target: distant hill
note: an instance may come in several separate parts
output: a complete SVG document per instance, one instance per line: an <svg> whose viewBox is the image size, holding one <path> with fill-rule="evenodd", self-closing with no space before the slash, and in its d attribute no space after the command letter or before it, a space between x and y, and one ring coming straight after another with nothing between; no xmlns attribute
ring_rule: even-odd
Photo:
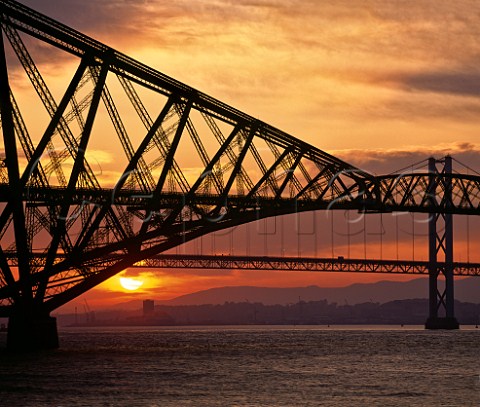
<svg viewBox="0 0 480 407"><path fill-rule="evenodd" d="M407 299L428 298L428 278L419 278L406 282L384 281L372 283L353 284L349 286L332 288L315 286L284 288L259 287L247 286L221 287L200 291L163 301L155 301L160 305L188 305L221 304L228 302L258 302L267 305L273 305L277 304L284 305L298 302L299 299L306 302L324 300L341 305L348 304L357 304L371 301L377 303L385 303L390 301ZM476 277L455 280L455 298L459 301L475 303L480 303L480 278ZM139 309L143 305L139 299L111 307L117 309Z"/></svg>
<svg viewBox="0 0 480 407"><path fill-rule="evenodd" d="M384 304L388 301L428 297L428 279L420 278L406 282L384 281L374 283L354 284L346 287L328 288L315 286L286 288L255 287L247 286L214 288L181 296L171 300L158 302L158 304L177 305L222 304L227 301L232 302L243 302L247 300L251 302L260 302L267 305L296 303L300 299L304 301L316 301L326 299L329 303L346 304L356 304L370 301ZM472 277L464 280L457 280L455 286L455 298L460 301L480 303L480 278Z"/></svg>

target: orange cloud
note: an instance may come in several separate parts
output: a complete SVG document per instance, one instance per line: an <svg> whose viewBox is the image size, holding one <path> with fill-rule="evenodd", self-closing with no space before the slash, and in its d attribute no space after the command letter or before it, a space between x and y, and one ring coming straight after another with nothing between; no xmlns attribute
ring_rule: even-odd
<svg viewBox="0 0 480 407"><path fill-rule="evenodd" d="M479 4L472 1L460 4L439 3L432 0L396 2L359 1L355 2L272 0L246 0L219 2L214 0L165 2L157 0L144 1L110 0L93 3L76 0L49 1L25 0L24 3L100 40L182 81L326 150L373 148L397 148L415 144L427 146L450 141L453 135L466 142L475 142L477 135L479 101L476 80L479 75L477 64L479 27L474 17ZM62 71L58 54L53 59L44 46L35 53L41 65L52 65L47 70L52 77Z"/></svg>

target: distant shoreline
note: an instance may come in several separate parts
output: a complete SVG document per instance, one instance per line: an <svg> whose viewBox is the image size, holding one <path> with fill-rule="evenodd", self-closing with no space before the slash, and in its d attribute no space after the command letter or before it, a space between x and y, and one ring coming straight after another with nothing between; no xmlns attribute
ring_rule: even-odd
<svg viewBox="0 0 480 407"><path fill-rule="evenodd" d="M242 302L238 303L229 302L222 305L198 305L180 306L152 305L148 310L92 312L84 314L76 314L56 315L59 326L83 327L108 326L223 326L298 326L359 325L423 325L428 318L428 299L413 299L411 300L397 300L382 304L369 302L355 305L344 305L330 304L326 301L300 301L294 304L284 305L265 305L261 303ZM455 304L455 312L460 325L480 325L480 304L457 302Z"/></svg>

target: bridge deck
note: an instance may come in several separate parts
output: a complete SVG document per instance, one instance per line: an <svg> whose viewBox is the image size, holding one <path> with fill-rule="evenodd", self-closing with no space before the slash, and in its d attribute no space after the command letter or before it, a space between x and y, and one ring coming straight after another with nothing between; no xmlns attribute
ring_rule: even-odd
<svg viewBox="0 0 480 407"><path fill-rule="evenodd" d="M223 256L201 255L173 255L163 254L135 263L134 267L143 268L151 268L218 269L268 270L326 272L348 272L371 273L407 274L428 274L429 266L428 261L387 260L365 259L325 258L272 257L262 256ZM454 274L460 276L480 276L480 263L453 262ZM446 263L438 263L437 268L446 268Z"/></svg>

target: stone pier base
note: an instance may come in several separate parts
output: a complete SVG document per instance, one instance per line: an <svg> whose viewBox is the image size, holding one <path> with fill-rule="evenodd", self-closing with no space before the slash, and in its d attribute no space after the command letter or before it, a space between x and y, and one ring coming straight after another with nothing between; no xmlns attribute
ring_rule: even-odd
<svg viewBox="0 0 480 407"><path fill-rule="evenodd" d="M456 318L438 317L434 317L436 318L429 317L431 318L428 318L425 324L425 328L428 329L441 329L448 330L459 329L459 324Z"/></svg>
<svg viewBox="0 0 480 407"><path fill-rule="evenodd" d="M7 349L13 351L19 351L19 352L51 349L55 349L59 347L58 334L57 329L56 318L48 316L38 317L34 318L16 315L9 318L7 338Z"/></svg>

